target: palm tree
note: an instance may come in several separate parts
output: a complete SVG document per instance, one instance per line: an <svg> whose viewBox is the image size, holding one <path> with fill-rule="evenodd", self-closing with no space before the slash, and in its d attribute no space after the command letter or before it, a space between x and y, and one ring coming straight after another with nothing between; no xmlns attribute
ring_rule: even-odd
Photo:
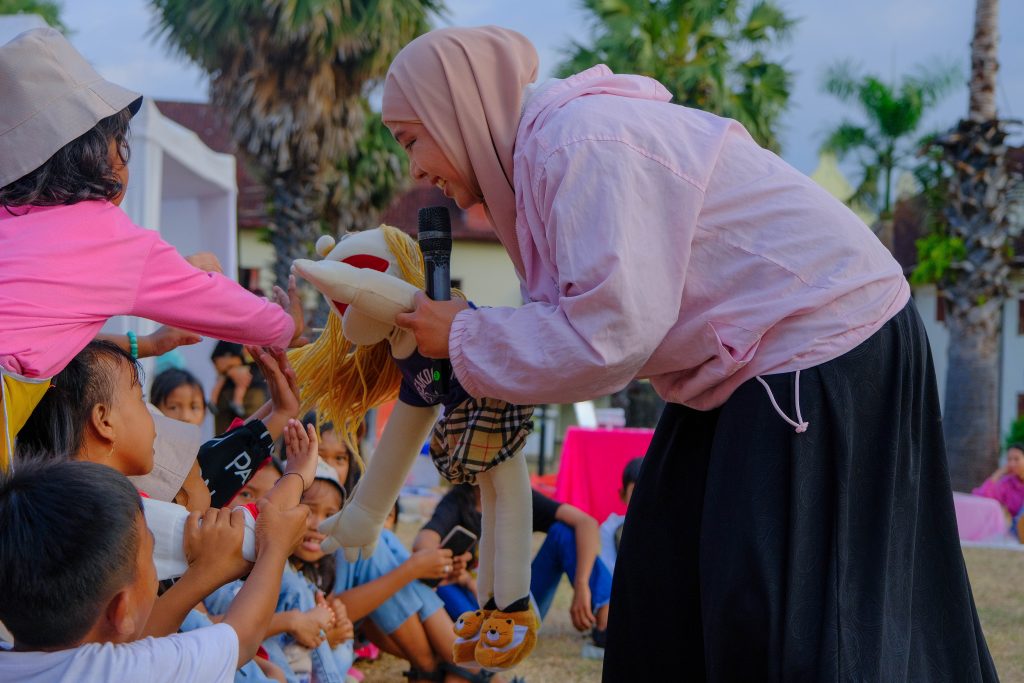
<svg viewBox="0 0 1024 683"><path fill-rule="evenodd" d="M954 488L965 490L983 480L997 465L999 454L999 410L1000 344L1003 306L1009 296L1013 239L1022 229L1010 219L1014 194L1012 190L1021 180L1009 174L1006 162L1007 123L998 119L995 102L998 36L998 0L977 0L971 54L971 73L968 117L935 142L950 170L946 220L950 237L963 243L959 258L952 261L939 285L947 306L946 323L950 334L943 424Z"/></svg>
<svg viewBox="0 0 1024 683"><path fill-rule="evenodd" d="M48 25L67 35L69 31L67 26L63 24L60 17L61 7L59 3L54 0L0 0L0 15L31 14L39 15Z"/></svg>
<svg viewBox="0 0 1024 683"><path fill-rule="evenodd" d="M921 143L915 136L925 112L948 94L958 78L959 69L951 67L930 71L920 68L918 75L904 78L898 83L890 84L873 75L860 75L850 63L842 62L829 68L824 78L824 90L845 102L857 105L861 110L864 122L843 121L829 133L821 151L834 153L840 162L854 155L860 168L860 180L848 203L863 205L877 212L883 221L891 218L892 206L893 173L915 157Z"/></svg>
<svg viewBox="0 0 1024 683"><path fill-rule="evenodd" d="M276 250L275 278L285 282L293 259L309 256L320 232L325 203L347 160L352 158L366 126L367 110L364 98L366 91L380 80L398 49L428 28L428 17L442 10L443 0L225 0L150 0L158 15L155 32L210 75L211 100L229 113L236 142L256 164L271 192L271 241Z"/></svg>
<svg viewBox="0 0 1024 683"><path fill-rule="evenodd" d="M793 74L765 55L788 36L795 22L769 0L746 2L739 0L583 0L583 7L593 15L589 45L573 42L566 51L567 59L559 68L560 75L569 75L603 62L616 72L646 74L663 83L673 94L677 102L735 119L742 123L759 143L778 150L778 119L788 103Z"/></svg>

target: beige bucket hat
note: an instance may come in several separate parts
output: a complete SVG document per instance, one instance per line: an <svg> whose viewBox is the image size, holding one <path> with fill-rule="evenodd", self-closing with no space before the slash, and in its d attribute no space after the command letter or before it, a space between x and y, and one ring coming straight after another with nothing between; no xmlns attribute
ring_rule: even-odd
<svg viewBox="0 0 1024 683"><path fill-rule="evenodd" d="M154 499L169 502L173 501L196 460L202 442L200 430L198 426L165 417L153 404L146 404L153 418L156 436L154 444L154 468L149 474L129 477L137 489L144 491Z"/></svg>
<svg viewBox="0 0 1024 683"><path fill-rule="evenodd" d="M134 116L141 105L141 95L103 79L58 30L50 28L39 28L24 32L0 47L0 187L4 187L38 168L63 147L91 129L101 120L128 107Z"/></svg>

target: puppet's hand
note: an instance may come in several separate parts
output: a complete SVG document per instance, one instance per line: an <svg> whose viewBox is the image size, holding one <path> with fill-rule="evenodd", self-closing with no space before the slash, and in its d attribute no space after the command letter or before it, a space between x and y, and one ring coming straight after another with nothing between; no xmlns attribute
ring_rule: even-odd
<svg viewBox="0 0 1024 683"><path fill-rule="evenodd" d="M385 519L365 508L355 499L340 512L324 520L319 526L319 531L328 537L321 542L321 549L327 553L332 553L343 547L346 561L351 562L358 560L361 552L364 558L370 557L373 553Z"/></svg>

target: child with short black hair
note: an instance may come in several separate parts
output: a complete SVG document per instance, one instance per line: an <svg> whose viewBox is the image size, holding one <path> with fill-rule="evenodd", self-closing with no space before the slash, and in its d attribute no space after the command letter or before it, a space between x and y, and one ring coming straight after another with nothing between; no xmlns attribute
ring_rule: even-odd
<svg viewBox="0 0 1024 683"><path fill-rule="evenodd" d="M189 263L155 231L138 228L120 208L128 180L128 124L141 105L141 96L102 79L57 30L43 28L27 31L0 47L0 90L3 94L3 124L0 128L0 420L0 471L7 468L15 437L55 376L95 336L112 315L139 316L217 338L281 348L297 343L302 325L301 301L277 289L274 296L283 308L255 296L217 272L204 272Z"/></svg>
<svg viewBox="0 0 1024 683"><path fill-rule="evenodd" d="M220 624L191 633L139 640L157 594L152 554L153 540L145 525L138 493L120 472L88 461L27 463L0 480L0 585L11 587L0 604L0 618L15 637L12 651L0 651L0 679L42 683L111 680L168 683L233 681L236 669L253 657L270 617L285 560L305 529L306 509L297 505L300 489L295 476L278 492L277 501L261 504L258 555L248 580ZM240 514L206 519L201 527L191 519L190 534L226 548L242 545ZM248 563L238 563L238 553L226 552L202 567L207 586L213 587L248 570ZM76 514L67 504L68 499L89 515Z"/></svg>
<svg viewBox="0 0 1024 683"><path fill-rule="evenodd" d="M205 394L201 383L192 373L185 369L171 368L156 374L150 388L150 402L168 417L192 424L202 425L206 414Z"/></svg>
<svg viewBox="0 0 1024 683"><path fill-rule="evenodd" d="M600 528L601 548L599 556L610 572L614 571L625 516L612 512L602 524ZM622 502L628 507L634 489L638 479L643 460L642 456L631 459L622 470L622 487L619 492Z"/></svg>

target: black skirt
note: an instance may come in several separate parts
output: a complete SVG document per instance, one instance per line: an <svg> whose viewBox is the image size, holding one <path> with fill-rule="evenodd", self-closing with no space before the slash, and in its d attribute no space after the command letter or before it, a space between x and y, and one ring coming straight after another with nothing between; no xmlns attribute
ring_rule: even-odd
<svg viewBox="0 0 1024 683"><path fill-rule="evenodd" d="M977 616L957 534L932 358L923 325L912 302L868 340L837 359L799 373L800 404L809 429L800 435L776 413L763 386L754 379L742 385L722 407L705 413L670 403L660 420L627 512L614 578L603 680L612 683L636 681L994 681L998 679ZM795 372L764 377L781 408L794 419Z"/></svg>

